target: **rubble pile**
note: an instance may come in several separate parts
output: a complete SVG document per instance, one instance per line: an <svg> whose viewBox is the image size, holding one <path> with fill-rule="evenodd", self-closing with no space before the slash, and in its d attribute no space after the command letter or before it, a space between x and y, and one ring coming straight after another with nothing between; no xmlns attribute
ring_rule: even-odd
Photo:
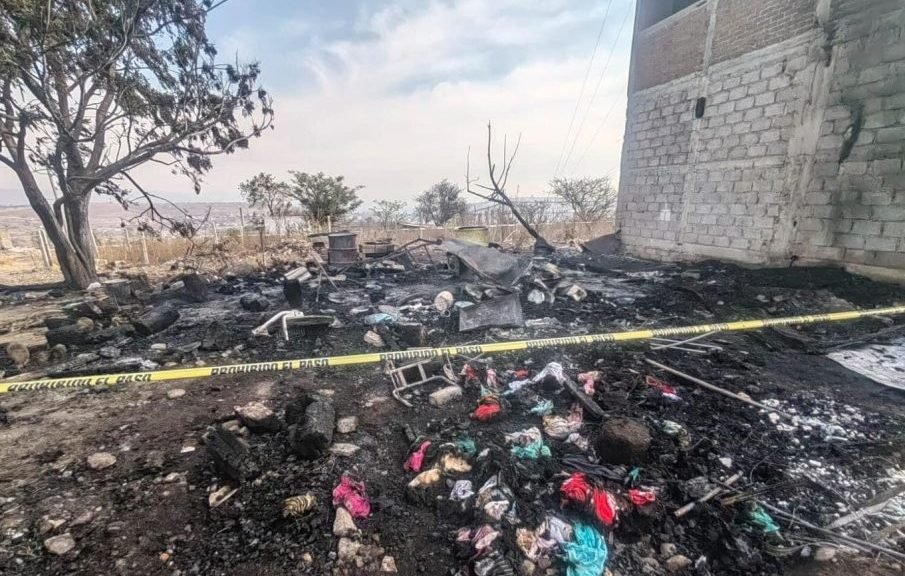
<svg viewBox="0 0 905 576"><path fill-rule="evenodd" d="M90 519L72 510L47 510L47 498L18 493L1 502L0 566L50 575L108 564L111 572L166 573L434 574L452 576L556 575L779 574L810 564L848 566L863 560L893 571L903 550L905 455L897 393L854 375L823 356L832 349L896 337L902 319L872 318L849 324L823 324L754 333L718 334L693 342L659 340L588 347L552 348L399 365L314 368L298 374L230 374L206 383L184 382L156 396L190 428L154 431L155 453L135 454L125 422L69 469L49 468L40 489L88 496ZM749 271L711 262L689 267L574 254L540 258L447 241L426 258L385 257L357 266L331 270L317 258L240 276L184 276L155 287L81 295L47 326L76 336L41 350L14 350L2 367L8 374L69 375L433 347L799 314L905 301L905 292L833 271ZM160 531L130 544L127 522L134 512L158 508L173 519ZM724 389L728 397L650 365L649 358ZM256 396L235 400L236 390L251 388Z"/></svg>

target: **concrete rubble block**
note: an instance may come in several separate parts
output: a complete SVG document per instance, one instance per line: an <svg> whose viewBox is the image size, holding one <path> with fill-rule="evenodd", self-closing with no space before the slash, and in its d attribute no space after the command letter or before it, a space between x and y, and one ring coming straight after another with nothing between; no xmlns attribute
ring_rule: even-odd
<svg viewBox="0 0 905 576"><path fill-rule="evenodd" d="M674 555L665 561L667 570L671 573L677 573L685 570L692 566L693 563L691 559L683 555Z"/></svg>
<svg viewBox="0 0 905 576"><path fill-rule="evenodd" d="M183 277L183 292L187 299L193 302L200 303L207 301L208 297L208 293L209 281L204 277L196 273L192 273Z"/></svg>
<svg viewBox="0 0 905 576"><path fill-rule="evenodd" d="M345 508L341 506L336 509L335 519L333 525L333 533L335 536L342 537L348 536L356 534L358 530L350 513Z"/></svg>
<svg viewBox="0 0 905 576"><path fill-rule="evenodd" d="M384 556L381 562L380 571L381 574L396 574L398 571L396 565L395 560L392 556Z"/></svg>
<svg viewBox="0 0 905 576"><path fill-rule="evenodd" d="M70 533L63 534L51 537L44 540L44 548L50 553L56 555L63 555L69 552L75 548L76 542Z"/></svg>
<svg viewBox="0 0 905 576"><path fill-rule="evenodd" d="M323 395L303 394L287 406L285 417L289 430L288 439L291 447L299 456L309 459L317 458L325 453L333 440L336 419L333 404Z"/></svg>
<svg viewBox="0 0 905 576"><path fill-rule="evenodd" d="M429 395L429 403L434 406L440 407L460 398L463 396L463 391L461 387L456 385L448 386L434 392Z"/></svg>
<svg viewBox="0 0 905 576"><path fill-rule="evenodd" d="M358 426L358 420L357 416L350 416L341 418L336 421L336 432L342 434L347 434L352 433L356 431Z"/></svg>
<svg viewBox="0 0 905 576"><path fill-rule="evenodd" d="M269 300L258 294L248 293L241 296L240 301L242 308L251 312L263 312L269 308Z"/></svg>
<svg viewBox="0 0 905 576"><path fill-rule="evenodd" d="M281 421L273 411L259 402L252 402L240 407L235 407L235 412L242 422L253 432L274 432L279 431L282 427Z"/></svg>
<svg viewBox="0 0 905 576"><path fill-rule="evenodd" d="M597 455L604 460L612 464L640 464L646 462L648 450L651 442L651 436L648 428L642 421L626 418L613 418L600 426L596 443Z"/></svg>
<svg viewBox="0 0 905 576"><path fill-rule="evenodd" d="M174 308L170 306L161 306L152 309L132 323L137 333L142 336L148 336L159 332L167 328L176 322L180 316L179 312Z"/></svg>
<svg viewBox="0 0 905 576"><path fill-rule="evenodd" d="M19 342L10 342L5 349L7 357L12 361L15 366L20 368L25 366L29 362L30 354L27 346Z"/></svg>
<svg viewBox="0 0 905 576"><path fill-rule="evenodd" d="M339 442L332 445L329 450L331 454L342 457L352 457L360 450L360 446L349 443L339 443Z"/></svg>
<svg viewBox="0 0 905 576"><path fill-rule="evenodd" d="M349 562L353 561L358 552L361 547L360 543L348 538L340 538L337 548L337 556L340 561L345 562Z"/></svg>
<svg viewBox="0 0 905 576"><path fill-rule="evenodd" d="M117 461L116 457L111 453L107 452L99 452L92 454L88 457L87 462L88 467L92 470L98 471L106 469L114 465Z"/></svg>

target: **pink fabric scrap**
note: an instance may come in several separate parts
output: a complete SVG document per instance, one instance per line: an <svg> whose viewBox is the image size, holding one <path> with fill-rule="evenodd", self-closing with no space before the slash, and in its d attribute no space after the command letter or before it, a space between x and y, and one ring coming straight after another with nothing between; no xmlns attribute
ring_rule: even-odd
<svg viewBox="0 0 905 576"><path fill-rule="evenodd" d="M628 490L630 499L635 506L644 506L656 502L656 494L654 491L650 491L637 489Z"/></svg>
<svg viewBox="0 0 905 576"><path fill-rule="evenodd" d="M431 441L424 441L418 449L410 454L404 465L404 469L414 472L420 472L422 467L426 451L431 445Z"/></svg>
<svg viewBox="0 0 905 576"><path fill-rule="evenodd" d="M599 380L600 374L598 371L592 371L590 372L582 373L578 374L577 379L582 383L584 391L587 394L593 396L595 392L595 382Z"/></svg>
<svg viewBox="0 0 905 576"><path fill-rule="evenodd" d="M355 518L367 518L370 514L370 503L367 496L364 482L351 479L349 476L343 475L338 486L333 490L332 499L334 506L342 506Z"/></svg>

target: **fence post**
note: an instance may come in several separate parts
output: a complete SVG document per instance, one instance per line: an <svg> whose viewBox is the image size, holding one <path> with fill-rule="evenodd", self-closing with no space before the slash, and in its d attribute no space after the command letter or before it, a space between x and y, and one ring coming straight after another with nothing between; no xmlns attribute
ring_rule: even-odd
<svg viewBox="0 0 905 576"><path fill-rule="evenodd" d="M242 249L245 249L245 223L243 210L240 206L239 210L240 228L240 241Z"/></svg>
<svg viewBox="0 0 905 576"><path fill-rule="evenodd" d="M39 247L41 254L43 263L46 268L51 268L51 264L49 255L49 251L47 245L47 240L45 236L45 232L43 229L39 229L38 232Z"/></svg>
<svg viewBox="0 0 905 576"><path fill-rule="evenodd" d="M129 233L127 228L123 228L124 235L123 240L123 260L128 262L129 258L130 246L130 242Z"/></svg>
<svg viewBox="0 0 905 576"><path fill-rule="evenodd" d="M96 235L92 229L91 232L91 237L94 249L95 254L95 258L99 256L99 246Z"/></svg>
<svg viewBox="0 0 905 576"><path fill-rule="evenodd" d="M140 230L140 236L142 251L142 259L145 266L149 266L149 257L146 239L146 236L144 230Z"/></svg>
<svg viewBox="0 0 905 576"><path fill-rule="evenodd" d="M219 237L217 227L215 223L211 221L211 226L213 233L214 242L219 245Z"/></svg>

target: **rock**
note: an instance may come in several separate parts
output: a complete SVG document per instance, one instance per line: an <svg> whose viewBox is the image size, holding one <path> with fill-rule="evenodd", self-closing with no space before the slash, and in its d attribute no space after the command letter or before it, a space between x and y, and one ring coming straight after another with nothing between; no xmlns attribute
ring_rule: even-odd
<svg viewBox="0 0 905 576"><path fill-rule="evenodd" d="M381 348L386 346L384 339L378 334L372 330L368 330L364 336L364 342L372 346L376 347Z"/></svg>
<svg viewBox="0 0 905 576"><path fill-rule="evenodd" d="M601 426L596 442L597 454L604 460L613 464L640 464L646 462L647 454L651 441L650 433L647 427L642 421L620 417L611 419Z"/></svg>
<svg viewBox="0 0 905 576"><path fill-rule="evenodd" d="M252 312L262 312L268 309L269 305L269 301L261 295L248 293L244 295L240 298L240 305L246 310Z"/></svg>
<svg viewBox="0 0 905 576"><path fill-rule="evenodd" d="M775 425L779 423L781 419L781 416L774 412L772 412L768 414L768 418L771 423L771 424Z"/></svg>
<svg viewBox="0 0 905 576"><path fill-rule="evenodd" d="M121 354L121 349L117 347L113 346L102 346L98 351L99 355L104 358L113 359L119 358Z"/></svg>
<svg viewBox="0 0 905 576"><path fill-rule="evenodd" d="M208 298L208 291L209 283L207 279L196 273L192 273L182 277L183 287L183 293L189 301L198 303L205 302Z"/></svg>
<svg viewBox="0 0 905 576"><path fill-rule="evenodd" d="M29 362L30 354L27 346L19 342L10 342L6 347L6 354L11 361L19 368L24 367Z"/></svg>
<svg viewBox="0 0 905 576"><path fill-rule="evenodd" d="M313 562L313 557L309 552L305 552L302 556L301 558L302 562L306 565L311 565Z"/></svg>
<svg viewBox="0 0 905 576"><path fill-rule="evenodd" d="M98 452L89 456L87 460L88 467L93 470L98 471L106 469L114 465L117 460L115 456L108 452Z"/></svg>
<svg viewBox="0 0 905 576"><path fill-rule="evenodd" d="M66 360L68 351L64 344L57 344L50 348L50 360L56 362L61 362Z"/></svg>
<svg viewBox="0 0 905 576"><path fill-rule="evenodd" d="M165 464L165 455L162 451L156 450L150 450L145 456L145 466L150 469L155 470L159 470L163 468Z"/></svg>
<svg viewBox="0 0 905 576"><path fill-rule="evenodd" d="M361 547L361 544L348 538L341 538L338 543L337 550L338 559L343 562L352 562Z"/></svg>
<svg viewBox="0 0 905 576"><path fill-rule="evenodd" d="M434 406L440 407L454 400L461 398L463 395L463 389L455 384L454 386L448 386L434 392L429 395L429 403Z"/></svg>
<svg viewBox="0 0 905 576"><path fill-rule="evenodd" d="M677 555L677 548L675 544L671 543L662 543L660 547L660 553L661 557L665 558L669 558L673 557Z"/></svg>
<svg viewBox="0 0 905 576"><path fill-rule="evenodd" d="M828 562L834 560L837 553L837 549L832 547L824 546L820 546L816 551L814 555L814 559L819 562Z"/></svg>
<svg viewBox="0 0 905 576"><path fill-rule="evenodd" d="M678 554L680 555L675 555L666 560L666 567L668 571L673 573L682 571L690 567L693 563L688 557Z"/></svg>
<svg viewBox="0 0 905 576"><path fill-rule="evenodd" d="M83 317L79 317L74 324L76 328L81 332L89 332L93 330L95 326L94 322L91 318Z"/></svg>
<svg viewBox="0 0 905 576"><path fill-rule="evenodd" d="M69 532L61 535L51 537L44 540L44 546L49 553L56 555L63 555L69 552L75 548L76 542Z"/></svg>
<svg viewBox="0 0 905 576"><path fill-rule="evenodd" d="M395 559L391 556L388 555L383 557L381 561L380 572L382 574L394 574L398 572L396 566Z"/></svg>
<svg viewBox="0 0 905 576"><path fill-rule="evenodd" d="M254 432L275 432L280 430L282 425L279 419L273 411L262 404L258 402L252 402L244 406L235 408L236 413L247 427Z"/></svg>
<svg viewBox="0 0 905 576"><path fill-rule="evenodd" d="M44 535L54 531L61 526L67 522L63 519L55 519L44 517L38 523L37 529L40 535Z"/></svg>
<svg viewBox="0 0 905 576"><path fill-rule="evenodd" d="M336 443L331 446L329 450L332 454L343 457L351 457L360 450L360 447L354 444L348 443Z"/></svg>
<svg viewBox="0 0 905 576"><path fill-rule="evenodd" d="M358 418L355 416L350 416L341 418L336 421L336 432L342 434L348 434L356 431L358 424Z"/></svg>
<svg viewBox="0 0 905 576"><path fill-rule="evenodd" d="M166 395L170 399L176 399L181 397L185 395L186 391L180 388L175 388L167 391Z"/></svg>
<svg viewBox="0 0 905 576"><path fill-rule="evenodd" d="M349 536L357 533L357 528L351 515L344 507L341 506L336 509L336 513L333 528L333 535L340 537Z"/></svg>
<svg viewBox="0 0 905 576"><path fill-rule="evenodd" d="M159 554L159 558L161 562L165 563L169 561L171 557L170 553L165 552L163 552Z"/></svg>
<svg viewBox="0 0 905 576"><path fill-rule="evenodd" d="M88 524L92 522L94 518L94 513L91 509L77 516L72 522L71 526L75 527L84 525Z"/></svg>
<svg viewBox="0 0 905 576"><path fill-rule="evenodd" d="M732 468L733 461L731 458L727 457L722 457L718 459L718 460L722 466L728 469Z"/></svg>
<svg viewBox="0 0 905 576"><path fill-rule="evenodd" d="M288 440L291 448L300 456L307 459L319 457L326 452L333 440L333 436L336 424L335 411L332 403L321 395L309 394L302 394L287 405L285 412L286 421L289 426Z"/></svg>
<svg viewBox="0 0 905 576"><path fill-rule="evenodd" d="M150 345L150 350L157 352L162 352L167 350L167 344L165 343L155 343Z"/></svg>

